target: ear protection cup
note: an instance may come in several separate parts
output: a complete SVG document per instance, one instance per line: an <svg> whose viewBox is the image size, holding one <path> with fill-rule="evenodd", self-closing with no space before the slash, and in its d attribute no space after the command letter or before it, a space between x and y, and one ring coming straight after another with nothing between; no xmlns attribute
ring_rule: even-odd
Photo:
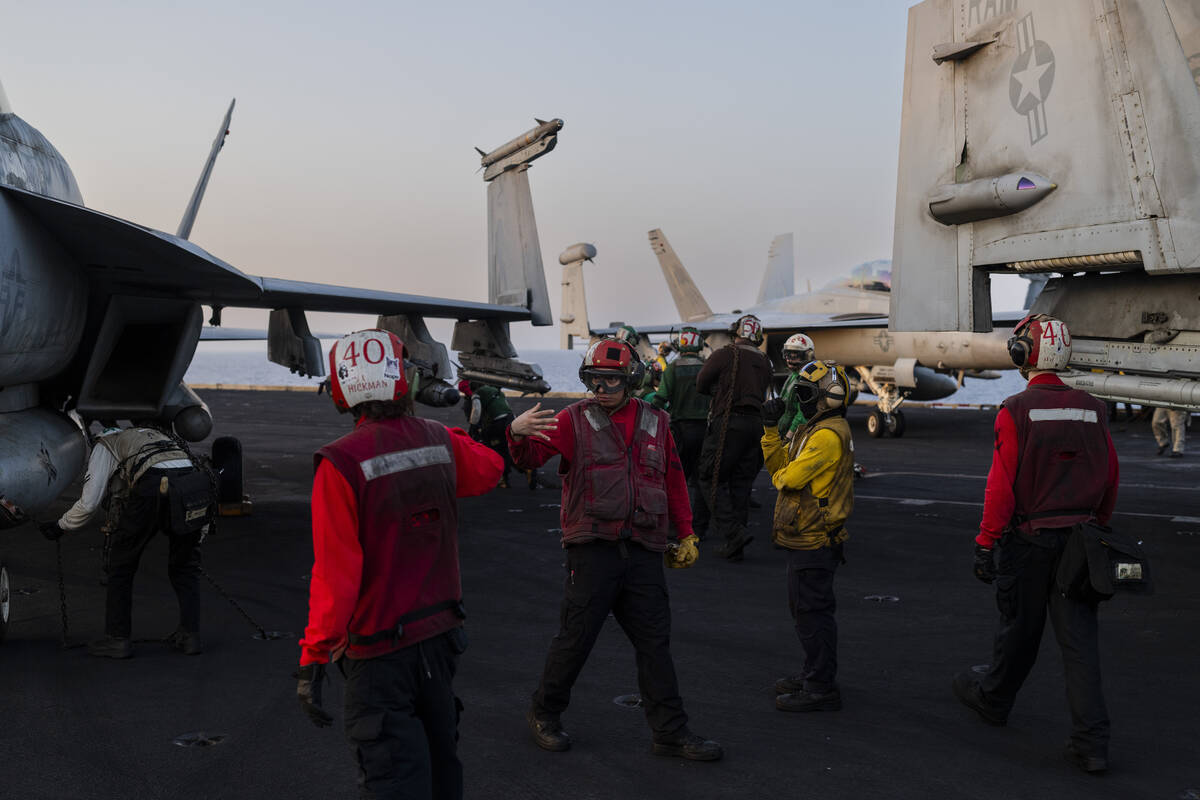
<svg viewBox="0 0 1200 800"><path fill-rule="evenodd" d="M1007 347L1009 355L1015 366L1020 367L1024 366L1029 362L1033 347L1033 340L1029 337L1024 335L1014 336L1010 337L1007 343Z"/></svg>

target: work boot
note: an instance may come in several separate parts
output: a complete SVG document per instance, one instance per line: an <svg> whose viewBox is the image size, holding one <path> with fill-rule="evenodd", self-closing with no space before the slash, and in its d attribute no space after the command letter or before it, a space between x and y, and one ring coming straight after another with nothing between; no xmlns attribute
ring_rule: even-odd
<svg viewBox="0 0 1200 800"><path fill-rule="evenodd" d="M652 751L654 755L673 757L679 757L690 760L705 761L714 761L723 758L723 749L719 743L704 738L691 732L685 726L675 733L667 736L655 736L652 743Z"/></svg>
<svg viewBox="0 0 1200 800"><path fill-rule="evenodd" d="M777 710L793 712L824 711L839 711L842 707L840 692L836 687L821 693L806 691L802 689L788 693L778 695L774 700Z"/></svg>
<svg viewBox="0 0 1200 800"><path fill-rule="evenodd" d="M790 676L778 679L774 685L775 693L779 695L792 693L802 691L804 684L804 677L797 675L795 676Z"/></svg>
<svg viewBox="0 0 1200 800"><path fill-rule="evenodd" d="M952 689L956 697L962 704L975 711L987 723L994 726L1005 726L1007 721L1007 711L997 708L984 697L982 689L978 682L969 674L964 672L956 675L952 682Z"/></svg>
<svg viewBox="0 0 1200 800"><path fill-rule="evenodd" d="M545 751L562 752L570 749L571 745L570 737L562 727L559 719L543 720L537 719L531 708L525 715L536 744Z"/></svg>
<svg viewBox="0 0 1200 800"><path fill-rule="evenodd" d="M721 557L734 562L742 561L744 548L752 541L754 537L746 533L745 529L739 527L718 551L717 554Z"/></svg>
<svg viewBox="0 0 1200 800"><path fill-rule="evenodd" d="M501 477L498 483L498 488L504 489L508 489L509 487L508 475L504 473Z"/></svg>
<svg viewBox="0 0 1200 800"><path fill-rule="evenodd" d="M1169 456L1171 458L1183 458L1183 453L1179 451L1172 451Z"/></svg>
<svg viewBox="0 0 1200 800"><path fill-rule="evenodd" d="M203 647L197 632L187 631L180 627L167 637L166 641L171 648L186 655L196 655L203 652Z"/></svg>
<svg viewBox="0 0 1200 800"><path fill-rule="evenodd" d="M1161 456L1165 454L1168 449L1169 444L1163 444L1158 446L1156 453L1157 456Z"/></svg>
<svg viewBox="0 0 1200 800"><path fill-rule="evenodd" d="M1087 773L1094 774L1105 772L1108 767L1106 757L1101 755L1085 753L1073 741L1068 741L1063 754L1065 759Z"/></svg>
<svg viewBox="0 0 1200 800"><path fill-rule="evenodd" d="M131 638L125 637L104 636L104 638L89 642L88 649L90 655L118 659L127 659L132 657L134 653Z"/></svg>

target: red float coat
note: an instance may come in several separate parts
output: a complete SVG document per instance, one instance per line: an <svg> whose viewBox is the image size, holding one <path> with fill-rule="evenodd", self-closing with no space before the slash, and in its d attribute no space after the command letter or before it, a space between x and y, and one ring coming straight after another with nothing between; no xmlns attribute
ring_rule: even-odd
<svg viewBox="0 0 1200 800"><path fill-rule="evenodd" d="M1109 522L1115 505L1119 478L1118 460L1107 427L1105 404L1087 393L1067 387L1054 373L1034 375L1025 391L1006 399L995 421L995 448L986 486L983 516L976 542L991 548L1009 526L1028 533L1040 528L1066 527L1094 516L1102 524Z"/></svg>
<svg viewBox="0 0 1200 800"><path fill-rule="evenodd" d="M673 529L680 540L692 534L692 517L684 474L669 429L669 415L637 399L631 399L610 415L592 399L570 405L556 415L557 430L547 432L550 442L527 436L514 441L509 428L509 447L514 463L524 469L539 467L556 454L562 456L558 474L563 476L562 511L563 544L597 539L619 539L623 533L652 550L665 551L669 532ZM591 415L596 424L587 421Z"/></svg>
<svg viewBox="0 0 1200 800"><path fill-rule="evenodd" d="M309 622L301 643L301 665L326 662L344 653L351 658L370 658L422 641L462 623L453 608L407 623L401 639L391 638L364 645L348 645L349 635L368 636L392 627L404 614L461 598L457 552L456 498L482 494L495 486L503 469L503 460L493 450L471 440L465 432L414 416L379 420L361 419L353 432L322 449L315 457L316 467L312 499L314 558L310 590Z"/></svg>

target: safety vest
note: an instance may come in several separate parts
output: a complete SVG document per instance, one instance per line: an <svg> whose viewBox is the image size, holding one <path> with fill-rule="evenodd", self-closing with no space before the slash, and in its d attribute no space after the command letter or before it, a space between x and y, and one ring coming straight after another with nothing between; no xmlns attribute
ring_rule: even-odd
<svg viewBox="0 0 1200 800"><path fill-rule="evenodd" d="M345 654L351 658L369 658L406 647L462 624L461 591L457 539L456 470L449 431L442 425L418 417L407 417L363 421L353 432L322 448L314 457L314 468L327 459L350 485L357 500L358 537L362 550L362 574L357 604L349 623L349 646Z"/></svg>
<svg viewBox="0 0 1200 800"><path fill-rule="evenodd" d="M694 420L706 420L708 415L710 400L708 395L700 393L696 385L696 377L702 368L704 363L702 358L694 354L683 354L668 365L664 374L663 383L667 383L669 373L671 390L670 396L665 398L669 406L671 421Z"/></svg>
<svg viewBox="0 0 1200 800"><path fill-rule="evenodd" d="M1106 405L1088 393L1059 384L1032 384L1024 391L1006 399L1003 404L1011 416L1017 431L1018 463L1014 485L1015 505L1012 526L1028 535L1038 529L1067 527L1092 518L1106 492L1109 469L1107 415Z"/></svg>
<svg viewBox="0 0 1200 800"><path fill-rule="evenodd" d="M561 515L563 545L597 539L611 540L631 539L654 551L666 551L669 523L666 478L671 452L668 415L637 399L629 399L637 408L632 444L627 447L620 429L598 403L587 399L566 408L575 436L575 455L564 478Z"/></svg>
<svg viewBox="0 0 1200 800"><path fill-rule="evenodd" d="M789 449L792 454L802 452L809 439L819 430L829 430L838 436L841 446L841 456L836 464L834 476L827 495L819 498L812 493L811 484L799 489L784 489L779 492L776 504L773 526L773 536L776 543L788 549L809 550L832 546L849 538L843 524L853 510L853 453L851 432L845 419L840 416L832 416L825 419L819 419L805 428L803 437Z"/></svg>
<svg viewBox="0 0 1200 800"><path fill-rule="evenodd" d="M150 428L129 428L116 433L100 436L97 441L112 453L117 463L112 479L127 488L136 484L150 468L175 462L169 466L183 468L193 466L188 454L178 447L166 433Z"/></svg>

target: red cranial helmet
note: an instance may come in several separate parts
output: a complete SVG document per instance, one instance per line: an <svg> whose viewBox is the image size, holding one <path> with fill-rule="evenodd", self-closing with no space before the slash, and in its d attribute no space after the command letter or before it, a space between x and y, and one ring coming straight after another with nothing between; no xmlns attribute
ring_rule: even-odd
<svg viewBox="0 0 1200 800"><path fill-rule="evenodd" d="M405 373L406 347L397 336L387 331L372 329L349 334L336 342L329 352L329 366L332 398L339 409L346 411L361 403L372 401L397 401L407 394L409 386Z"/></svg>
<svg viewBox="0 0 1200 800"><path fill-rule="evenodd" d="M1009 354L1014 364L1020 368L1031 370L1066 370L1071 354L1071 338L1067 326L1062 321L1045 314L1030 314L1018 323L1007 343Z"/></svg>

